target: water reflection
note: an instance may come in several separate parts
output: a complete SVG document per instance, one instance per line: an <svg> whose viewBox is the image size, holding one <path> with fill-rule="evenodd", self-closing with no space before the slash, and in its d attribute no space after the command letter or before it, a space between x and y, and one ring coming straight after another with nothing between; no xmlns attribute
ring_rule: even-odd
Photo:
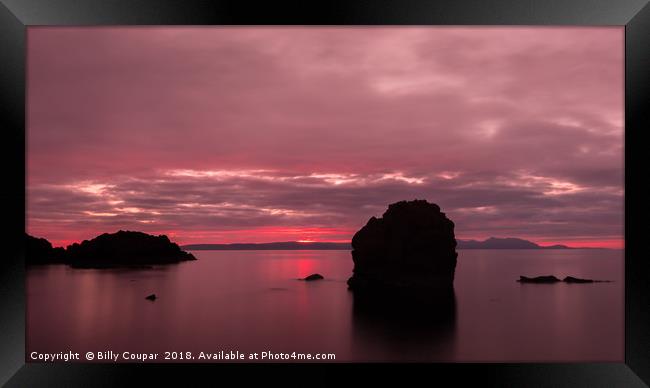
<svg viewBox="0 0 650 388"><path fill-rule="evenodd" d="M621 362L624 355L624 297L623 257L621 251L597 250L482 251L468 250L463 252L456 271L455 292L436 300L426 294L421 302L392 295L379 298L379 302L364 303L363 297L347 290L345 283L353 267L347 251L296 252L292 251L206 251L200 253L199 260L148 269L74 269L61 265L28 268L26 287L27 350L43 352L116 350L139 352L236 350L251 352L267 350L304 353L335 352L337 362L395 361L482 362L535 361L598 361ZM575 285L523 285L515 281L520 274L550 273L616 280L611 283ZM326 278L315 283L295 280L314 272L322 273ZM152 292L160 297L154 303L143 299Z"/></svg>
<svg viewBox="0 0 650 388"><path fill-rule="evenodd" d="M353 293L352 319L353 337L353 349L360 351L353 357L372 361L449 361L453 353L456 328L456 294L452 289L432 295L384 295L380 297L361 294L357 292Z"/></svg>

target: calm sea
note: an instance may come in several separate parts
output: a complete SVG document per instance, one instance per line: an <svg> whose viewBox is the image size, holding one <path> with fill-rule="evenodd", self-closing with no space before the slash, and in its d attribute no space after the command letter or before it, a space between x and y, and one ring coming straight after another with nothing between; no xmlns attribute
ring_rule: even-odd
<svg viewBox="0 0 650 388"><path fill-rule="evenodd" d="M335 353L336 361L432 361L469 362L622 361L624 357L624 256L622 250L459 250L455 284L455 311L440 322L430 325L364 315L358 312L346 284L353 267L350 251L194 251L198 261L138 270L112 269L108 270L74 269L61 265L28 268L27 274L27 352L79 352L83 356L86 352L159 353L158 361L165 362L164 352L191 352L192 356L224 352L291 354ZM581 284L521 284L515 281L521 275L535 276L547 274L613 280L609 283ZM308 282L295 280L313 273L325 275L325 281ZM152 302L144 298L152 292L159 298Z"/></svg>

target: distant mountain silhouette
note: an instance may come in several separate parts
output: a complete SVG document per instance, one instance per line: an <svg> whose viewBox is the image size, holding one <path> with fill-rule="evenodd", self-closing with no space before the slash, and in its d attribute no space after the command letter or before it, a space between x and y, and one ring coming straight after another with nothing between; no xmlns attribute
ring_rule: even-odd
<svg viewBox="0 0 650 388"><path fill-rule="evenodd" d="M75 267L94 268L99 268L121 266L136 266L175 263L188 260L197 260L192 254L184 251L176 244L170 241L168 237L164 235L155 236L140 232L121 230L113 234L105 233L92 239L70 245L66 249L60 248L52 248L51 243L44 239L39 239L26 234L26 264L41 264L64 263Z"/></svg>
<svg viewBox="0 0 650 388"><path fill-rule="evenodd" d="M192 244L180 246L187 250L352 250L351 243L323 242L304 242L290 241L288 242L252 243L211 244ZM471 240L463 240L457 239L457 245L456 249L575 249L564 245L541 246L533 242L527 240L516 238L498 238L492 237L483 241Z"/></svg>
<svg viewBox="0 0 650 388"><path fill-rule="evenodd" d="M457 240L458 244L457 249L573 249L564 245L541 246L533 242L527 240L516 238L499 238L491 237L483 241L471 240Z"/></svg>

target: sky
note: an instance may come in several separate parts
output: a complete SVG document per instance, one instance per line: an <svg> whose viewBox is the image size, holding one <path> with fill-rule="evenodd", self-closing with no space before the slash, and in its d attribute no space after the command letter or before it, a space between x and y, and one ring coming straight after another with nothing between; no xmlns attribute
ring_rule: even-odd
<svg viewBox="0 0 650 388"><path fill-rule="evenodd" d="M27 232L61 246L120 229L167 235L178 244L289 241L347 241L373 216L379 217L392 202L422 198L437 204L455 224L456 238L521 237L544 245L560 243L572 246L623 247L624 201L624 31L621 27L32 27L28 28L27 121Z"/></svg>

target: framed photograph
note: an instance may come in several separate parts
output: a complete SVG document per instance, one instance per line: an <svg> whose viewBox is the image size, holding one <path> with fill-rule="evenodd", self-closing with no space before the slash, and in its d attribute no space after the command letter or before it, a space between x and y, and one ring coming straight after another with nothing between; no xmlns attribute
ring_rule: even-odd
<svg viewBox="0 0 650 388"><path fill-rule="evenodd" d="M307 376L341 368L377 377L393 368L490 386L646 386L650 380L647 249L636 226L648 212L641 195L643 131L647 127L650 75L650 8L645 1L578 0L567 3L506 1L493 4L454 2L275 4L252 6L231 2L185 2L23 1L3 0L0 8L1 82L6 175L5 208L1 381L9 386L109 386L153 382L187 384L195 378L305 372Z"/></svg>

